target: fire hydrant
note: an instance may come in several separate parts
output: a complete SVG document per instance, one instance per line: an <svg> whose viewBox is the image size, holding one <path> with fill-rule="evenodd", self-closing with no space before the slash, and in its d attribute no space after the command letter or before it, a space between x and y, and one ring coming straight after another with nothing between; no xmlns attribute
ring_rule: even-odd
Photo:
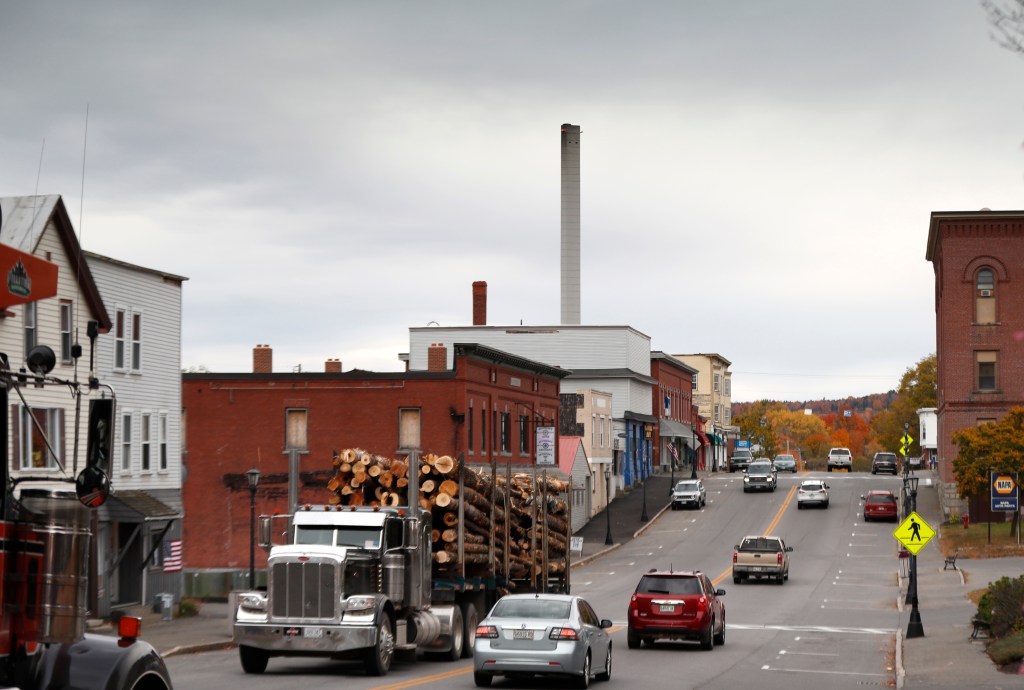
<svg viewBox="0 0 1024 690"><path fill-rule="evenodd" d="M969 528L969 524L970 520L969 518L969 514L964 514L962 517L963 527L965 530Z"/></svg>

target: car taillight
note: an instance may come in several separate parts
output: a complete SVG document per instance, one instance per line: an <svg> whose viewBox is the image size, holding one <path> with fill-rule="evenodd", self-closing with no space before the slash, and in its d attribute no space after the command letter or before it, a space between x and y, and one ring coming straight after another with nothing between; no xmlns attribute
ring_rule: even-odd
<svg viewBox="0 0 1024 690"><path fill-rule="evenodd" d="M698 600L698 610L703 610L707 608L708 602L707 598L704 596L700 596Z"/></svg>
<svg viewBox="0 0 1024 690"><path fill-rule="evenodd" d="M738 559L738 552L735 552L734 550L733 559L733 564L736 564Z"/></svg>
<svg viewBox="0 0 1024 690"><path fill-rule="evenodd" d="M564 628L554 627L549 634L549 639L556 640L572 640L574 641L579 639L577 630L570 628Z"/></svg>
<svg viewBox="0 0 1024 690"><path fill-rule="evenodd" d="M783 555L781 552L777 554L777 561L778 565L782 565L783 561Z"/></svg>
<svg viewBox="0 0 1024 690"><path fill-rule="evenodd" d="M476 637L483 638L498 638L496 627L491 625L479 625L476 630Z"/></svg>

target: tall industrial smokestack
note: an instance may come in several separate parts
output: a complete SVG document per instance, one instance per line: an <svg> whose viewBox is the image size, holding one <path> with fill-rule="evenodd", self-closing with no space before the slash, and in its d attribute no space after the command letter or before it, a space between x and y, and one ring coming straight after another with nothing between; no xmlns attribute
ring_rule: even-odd
<svg viewBox="0 0 1024 690"><path fill-rule="evenodd" d="M580 126L563 123L561 127L561 325L577 325L581 324L580 287Z"/></svg>

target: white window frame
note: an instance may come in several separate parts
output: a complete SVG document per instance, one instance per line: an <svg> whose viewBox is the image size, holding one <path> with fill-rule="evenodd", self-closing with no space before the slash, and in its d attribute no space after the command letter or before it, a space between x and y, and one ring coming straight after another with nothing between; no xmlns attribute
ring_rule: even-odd
<svg viewBox="0 0 1024 690"><path fill-rule="evenodd" d="M29 352L38 342L37 316L38 317L37 303L33 302L29 302L24 305L23 317L24 315L24 358L27 362Z"/></svg>
<svg viewBox="0 0 1024 690"><path fill-rule="evenodd" d="M121 458L120 471L124 474L130 474L132 469L132 424L133 414L131 410L122 410L120 424L121 431L120 442L120 452Z"/></svg>
<svg viewBox="0 0 1024 690"><path fill-rule="evenodd" d="M140 372L142 364L142 324L143 316L141 312L135 311L130 312L130 321L131 325L130 332L130 370L134 372Z"/></svg>
<svg viewBox="0 0 1024 690"><path fill-rule="evenodd" d="M152 471L152 458L151 429L152 415L148 413L141 413L140 434L141 462L141 472L148 473Z"/></svg>
<svg viewBox="0 0 1024 690"><path fill-rule="evenodd" d="M73 303L69 301L62 301L59 305L60 352L60 362L63 364L72 364L72 353L73 339L72 335L73 313Z"/></svg>
<svg viewBox="0 0 1024 690"><path fill-rule="evenodd" d="M114 323L113 327L114 333L113 364L114 371L124 371L126 368L126 352L125 352L127 336L128 322L127 318L128 314L126 310L122 308L118 308L115 312Z"/></svg>
<svg viewBox="0 0 1024 690"><path fill-rule="evenodd" d="M55 453L62 453L64 448L63 408L52 408L17 406L18 422L18 445L17 452L19 460L18 465L20 470L49 471L55 471L60 469L57 461L43 442L40 449L35 448L33 444L35 429L30 418L33 414L44 417L41 421L43 431ZM33 454L38 451L43 454L44 463L36 466L33 461Z"/></svg>
<svg viewBox="0 0 1024 690"><path fill-rule="evenodd" d="M167 431L168 417L166 413L160 413L158 421L158 442L159 446L158 450L159 464L158 466L160 471L166 471L168 468L168 448Z"/></svg>

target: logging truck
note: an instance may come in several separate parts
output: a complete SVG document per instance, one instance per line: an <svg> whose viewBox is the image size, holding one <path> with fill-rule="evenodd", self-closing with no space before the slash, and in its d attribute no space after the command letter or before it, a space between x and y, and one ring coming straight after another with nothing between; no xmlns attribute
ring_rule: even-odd
<svg viewBox="0 0 1024 690"><path fill-rule="evenodd" d="M384 458L350 449L332 458L337 471L328 485L329 501L319 505L303 505L289 515L260 516L259 545L268 550L266 589L238 593L232 633L245 673L263 673L271 656L319 656L362 661L368 675L386 675L396 654L413 661L418 655L452 661L472 655L477 624L499 597L509 592L568 592L570 520L566 484L534 471L512 475L511 468L470 468L448 456L410 454L407 460Z"/></svg>

